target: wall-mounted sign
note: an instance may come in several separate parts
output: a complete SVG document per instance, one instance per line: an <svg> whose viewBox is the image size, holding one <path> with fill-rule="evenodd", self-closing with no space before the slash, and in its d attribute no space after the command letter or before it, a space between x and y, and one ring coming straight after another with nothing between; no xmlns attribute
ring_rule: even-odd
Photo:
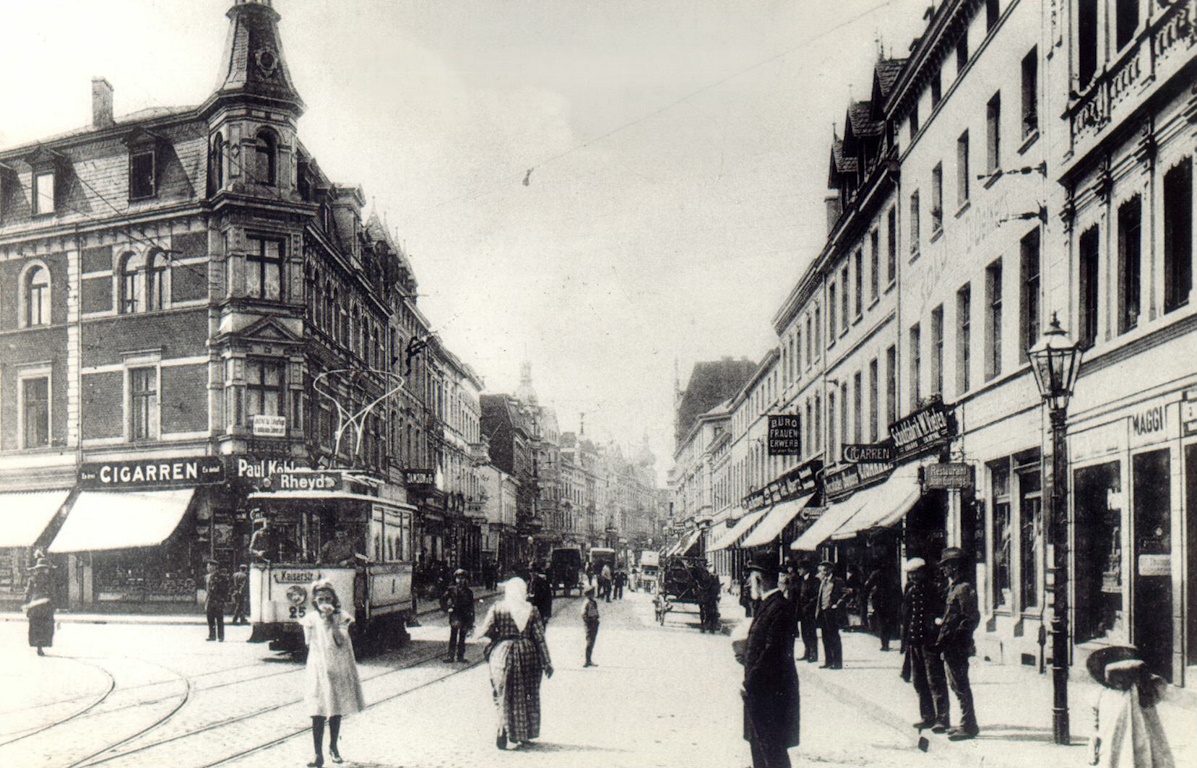
<svg viewBox="0 0 1197 768"><path fill-rule="evenodd" d="M1155 444L1177 436L1177 415L1181 410L1181 404L1168 403L1158 399L1134 408L1127 418L1128 436L1130 449Z"/></svg>
<svg viewBox="0 0 1197 768"><path fill-rule="evenodd" d="M863 462L855 464L850 464L833 472L826 473L823 480L825 494L828 498L833 499L843 497L865 486L872 485L885 479L892 472L894 465L888 462Z"/></svg>
<svg viewBox="0 0 1197 768"><path fill-rule="evenodd" d="M429 469L408 469L404 471L405 481L405 486L410 487L426 487L435 485L435 470Z"/></svg>
<svg viewBox="0 0 1197 768"><path fill-rule="evenodd" d="M259 437L286 437L287 431L287 421L285 416L274 416L261 414L257 414L252 417L252 435Z"/></svg>
<svg viewBox="0 0 1197 768"><path fill-rule="evenodd" d="M1171 554L1140 554L1138 557L1138 575L1143 576L1170 576L1172 571L1171 566Z"/></svg>
<svg viewBox="0 0 1197 768"><path fill-rule="evenodd" d="M238 480L245 481L255 486L267 486L268 479L281 472L291 472L303 468L304 464L291 459L285 459L265 458L252 455L229 457L230 465L230 473Z"/></svg>
<svg viewBox="0 0 1197 768"><path fill-rule="evenodd" d="M768 415L768 439L767 450L769 456L802 456L800 419L798 415Z"/></svg>
<svg viewBox="0 0 1197 768"><path fill-rule="evenodd" d="M817 476L823 466L821 460L814 459L791 470L766 486L743 497L740 505L751 512L785 500L813 492L816 487Z"/></svg>
<svg viewBox="0 0 1197 768"><path fill-rule="evenodd" d="M939 463L926 465L921 470L923 489L928 490L936 489L943 490L959 490L974 487L975 483L974 466L963 463Z"/></svg>
<svg viewBox="0 0 1197 768"><path fill-rule="evenodd" d="M173 486L190 486L224 482L224 465L220 457L189 457L187 458L159 459L82 464L79 474L79 486L86 489L107 489Z"/></svg>
<svg viewBox="0 0 1197 768"><path fill-rule="evenodd" d="M922 454L943 445L956 434L956 422L951 407L937 401L901 419L890 426L890 436L895 448L894 462L896 462Z"/></svg>
<svg viewBox="0 0 1197 768"><path fill-rule="evenodd" d="M841 461L848 464L863 463L885 463L893 461L894 449L892 442L886 441L881 443L863 444L842 444L841 449Z"/></svg>

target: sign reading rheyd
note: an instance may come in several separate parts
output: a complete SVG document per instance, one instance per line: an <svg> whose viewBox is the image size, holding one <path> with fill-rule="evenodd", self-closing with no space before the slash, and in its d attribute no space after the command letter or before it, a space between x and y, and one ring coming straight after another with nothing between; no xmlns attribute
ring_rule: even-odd
<svg viewBox="0 0 1197 768"><path fill-rule="evenodd" d="M937 401L901 419L890 426L890 435L894 448L893 462L898 462L921 454L941 446L956 435L956 421L951 407Z"/></svg>

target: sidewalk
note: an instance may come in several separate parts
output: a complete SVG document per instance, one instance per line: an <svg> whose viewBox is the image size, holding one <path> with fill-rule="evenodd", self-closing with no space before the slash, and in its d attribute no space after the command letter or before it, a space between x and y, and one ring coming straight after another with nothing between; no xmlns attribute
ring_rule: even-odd
<svg viewBox="0 0 1197 768"><path fill-rule="evenodd" d="M1087 765L1087 743L1092 720L1091 707L1100 687L1075 668L1068 687L1071 745L1062 747L1052 742L1052 680L1050 672L1040 675L1036 668L995 664L974 659L969 669L981 734L975 741L950 742L946 736L923 732L931 741L930 751L956 765L974 766ZM801 683L826 690L874 719L915 738L912 723L918 719L917 698L912 686L900 679L902 656L898 651L881 652L876 637L860 632L843 632L844 669L831 671L802 661L797 662ZM1197 765L1197 693L1173 687L1158 708L1177 765ZM956 698L950 694L953 724L958 724L959 712Z"/></svg>
<svg viewBox="0 0 1197 768"><path fill-rule="evenodd" d="M117 624L172 625L206 625L206 617L202 612L194 613L132 614L112 613L78 613L59 609L55 614L55 621L61 623ZM422 616L441 611L439 605L434 599L418 602L417 616ZM26 618L22 611L0 611L0 622L25 622ZM499 594L499 590L491 591L475 586L474 591L476 603Z"/></svg>

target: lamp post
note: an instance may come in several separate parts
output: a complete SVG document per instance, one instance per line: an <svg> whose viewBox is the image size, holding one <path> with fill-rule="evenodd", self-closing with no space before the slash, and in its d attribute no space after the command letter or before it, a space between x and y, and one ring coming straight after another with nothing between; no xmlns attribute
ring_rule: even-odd
<svg viewBox="0 0 1197 768"><path fill-rule="evenodd" d="M1068 632L1068 546L1067 496L1066 417L1068 403L1074 389L1081 362L1082 352L1078 344L1070 339L1053 312L1052 325L1028 352L1036 382L1042 397L1049 409L1052 437L1051 495L1050 500L1051 532L1054 549L1053 568L1054 572L1053 607L1051 626L1053 665L1053 737L1056 744L1070 744L1067 684L1069 643Z"/></svg>

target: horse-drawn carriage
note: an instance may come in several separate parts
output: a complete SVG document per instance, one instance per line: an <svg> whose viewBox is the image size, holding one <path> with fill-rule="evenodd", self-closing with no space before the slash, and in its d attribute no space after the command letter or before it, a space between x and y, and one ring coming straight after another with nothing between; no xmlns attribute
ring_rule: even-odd
<svg viewBox="0 0 1197 768"><path fill-rule="evenodd" d="M719 585L718 578L708 572L705 558L676 556L661 558L654 604L655 614L659 624L663 625L667 614L684 606L693 606L693 611L698 613L704 630L708 628L711 618L706 607L713 602L717 605Z"/></svg>

